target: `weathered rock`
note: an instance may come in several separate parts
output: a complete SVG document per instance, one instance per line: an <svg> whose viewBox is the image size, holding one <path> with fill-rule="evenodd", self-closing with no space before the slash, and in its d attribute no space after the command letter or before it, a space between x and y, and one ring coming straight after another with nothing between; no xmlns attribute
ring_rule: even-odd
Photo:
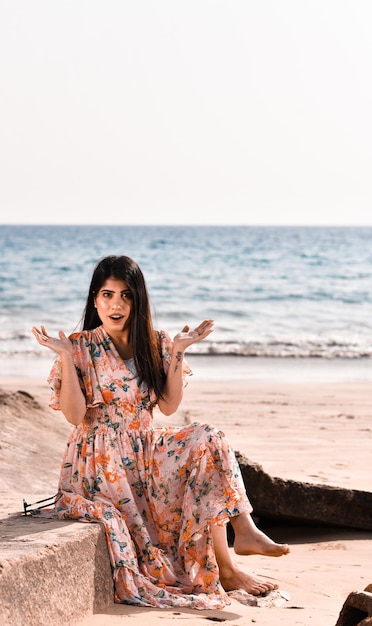
<svg viewBox="0 0 372 626"><path fill-rule="evenodd" d="M340 613L336 626L368 626L372 625L372 585L370 585L363 591L354 591L350 593L345 602Z"/></svg>
<svg viewBox="0 0 372 626"><path fill-rule="evenodd" d="M0 626L22 626L26 624L30 626L63 626L76 623L88 616L106 609L112 604L114 595L112 574L104 528L98 524L80 524L79 522L33 519L23 516L17 516L1 521L0 588Z"/></svg>
<svg viewBox="0 0 372 626"><path fill-rule="evenodd" d="M36 401L34 397L26 391L22 390L19 390L15 392L8 392L0 388L0 407L12 407L12 413L14 417L19 417L23 409L29 412L32 409L36 409L40 410L42 408L40 404Z"/></svg>
<svg viewBox="0 0 372 626"><path fill-rule="evenodd" d="M263 470L262 466L252 462L238 452L235 453L242 472L244 483L256 516L277 520L282 520L300 523L312 523L367 530L372 530L372 493L368 492L283 479L271 476Z"/></svg>

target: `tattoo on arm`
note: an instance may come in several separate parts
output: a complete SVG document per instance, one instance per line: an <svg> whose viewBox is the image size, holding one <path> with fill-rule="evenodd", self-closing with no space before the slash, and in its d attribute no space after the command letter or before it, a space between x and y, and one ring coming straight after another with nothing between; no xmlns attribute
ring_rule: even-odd
<svg viewBox="0 0 372 626"><path fill-rule="evenodd" d="M176 363L174 371L177 371L178 368L180 363L182 362L182 352L178 351L175 356L177 362Z"/></svg>

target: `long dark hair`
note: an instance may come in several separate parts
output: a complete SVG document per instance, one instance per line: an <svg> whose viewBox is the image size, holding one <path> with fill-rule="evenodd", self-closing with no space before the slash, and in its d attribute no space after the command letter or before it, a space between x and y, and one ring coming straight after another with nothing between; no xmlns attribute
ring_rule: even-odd
<svg viewBox="0 0 372 626"><path fill-rule="evenodd" d="M160 351L160 344L158 336L153 327L149 299L144 277L142 271L134 260L126 256L108 256L99 261L93 272L83 316L83 330L91 330L102 324L94 304L96 296L106 281L111 278L122 280L127 284L132 294L133 304L131 313L130 340L133 349L134 361L139 381L145 383L149 389L153 389L157 397L161 397L165 376Z"/></svg>

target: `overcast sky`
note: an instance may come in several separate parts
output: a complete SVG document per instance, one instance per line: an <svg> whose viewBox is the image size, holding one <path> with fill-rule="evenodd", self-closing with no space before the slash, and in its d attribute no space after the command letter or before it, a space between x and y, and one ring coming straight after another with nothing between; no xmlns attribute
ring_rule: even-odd
<svg viewBox="0 0 372 626"><path fill-rule="evenodd" d="M237 224L372 224L372 36L372 1L364 0L0 0L0 223Z"/></svg>

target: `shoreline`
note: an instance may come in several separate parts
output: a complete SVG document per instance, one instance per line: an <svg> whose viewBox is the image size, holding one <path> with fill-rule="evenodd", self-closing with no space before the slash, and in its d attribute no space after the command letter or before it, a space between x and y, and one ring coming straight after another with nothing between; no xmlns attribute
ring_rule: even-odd
<svg viewBox="0 0 372 626"><path fill-rule="evenodd" d="M318 357L252 357L237 355L223 354L197 355L186 353L186 358L193 372L193 378L202 381L263 381L272 382L276 381L289 382L335 382L372 381L372 359L365 357L356 359L344 358L329 359ZM42 356L38 358L33 355L18 354L4 357L0 361L0 379L12 379L20 377L27 379L37 378L46 381L53 363L53 355L50 359Z"/></svg>
<svg viewBox="0 0 372 626"><path fill-rule="evenodd" d="M198 380L209 381L217 380L242 381L262 381L273 382L277 381L290 382L313 382L372 381L372 359L367 358L353 359L342 358L328 359L317 357L250 357L230 355L212 355L204 356L186 355L186 358Z"/></svg>

